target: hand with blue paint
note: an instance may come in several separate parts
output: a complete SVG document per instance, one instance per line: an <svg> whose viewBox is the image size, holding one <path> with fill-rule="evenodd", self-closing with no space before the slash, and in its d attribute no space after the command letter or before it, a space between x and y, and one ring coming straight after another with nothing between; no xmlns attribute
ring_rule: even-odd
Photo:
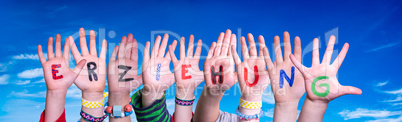
<svg viewBox="0 0 402 122"><path fill-rule="evenodd" d="M288 32L284 32L283 36L284 40L284 57L283 59L280 40L279 36L274 36L274 42L275 62L272 62L267 48L264 49L264 54L265 62L268 68L271 84L272 91L274 95L275 101L275 106L274 117L273 121L296 121L297 117L297 109L300 98L304 95L305 91L304 79L302 75L299 70L295 69L293 64L289 58L289 55L292 54L292 47L290 41L290 36ZM294 40L294 54L299 62L301 59L301 44L300 39L297 35Z"/></svg>
<svg viewBox="0 0 402 122"><path fill-rule="evenodd" d="M116 46L114 49L108 64L108 92L109 90L108 105L111 106L117 105L122 106L128 105L127 104L130 99L130 93L137 88L142 85L142 76L137 74L138 72L138 48L136 39L134 39L131 33L127 37L123 36L121 40L120 46ZM109 117L110 121L129 121L132 119L129 117L125 117L119 118Z"/></svg>
<svg viewBox="0 0 402 122"><path fill-rule="evenodd" d="M48 61L44 56L41 45L38 45L38 55L43 68L45 82L47 87L46 94L45 117L44 119L48 121L56 121L60 117L64 110L65 103L65 99L67 92L68 88L72 85L74 81L78 76L80 72L84 66L87 60L81 60L72 71L69 66L69 46L70 42L67 38L64 45L63 54L61 51L61 38L60 34L57 34L56 39L55 50L55 54L53 51L53 38L51 37L49 38L48 43L47 53Z"/></svg>
<svg viewBox="0 0 402 122"><path fill-rule="evenodd" d="M307 96L305 100L298 120L301 122L317 122L322 121L325 112L329 102L334 99L341 96L348 94L354 94L359 95L363 92L360 89L352 86L344 86L340 84L338 80L336 75L347 53L349 47L348 43L344 44L343 48L337 57L331 65L331 59L336 38L332 35L329 40L327 48L321 63L319 57L319 41L316 37L313 42L312 67L308 68L301 64L299 60L293 55L289 56L294 65L300 70L304 77L305 87L307 92Z"/></svg>
<svg viewBox="0 0 402 122"><path fill-rule="evenodd" d="M155 100L163 97L165 91L175 82L174 78L174 74L171 72L169 67L171 60L170 54L168 51L165 56L165 54L167 43L169 38L169 34L165 34L161 43L161 36L157 36L153 48L152 47L151 57L149 56L150 42L147 42L145 46L143 62L142 67L143 88L143 100L142 98L143 107L146 107L152 104Z"/></svg>

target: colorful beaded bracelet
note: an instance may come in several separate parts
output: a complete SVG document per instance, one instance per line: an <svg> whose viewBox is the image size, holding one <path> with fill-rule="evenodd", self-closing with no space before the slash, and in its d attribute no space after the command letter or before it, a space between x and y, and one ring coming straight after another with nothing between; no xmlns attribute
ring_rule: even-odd
<svg viewBox="0 0 402 122"><path fill-rule="evenodd" d="M175 103L182 106L188 106L193 105L195 98L195 97L191 100L183 100L176 97L175 98Z"/></svg>
<svg viewBox="0 0 402 122"><path fill-rule="evenodd" d="M258 119L262 116L263 112L261 108L260 113L253 115L246 115L239 112L239 106L236 110L236 113L240 120L248 120L246 121L254 119Z"/></svg>
<svg viewBox="0 0 402 122"><path fill-rule="evenodd" d="M125 117L131 115L134 111L132 107L133 106L131 102L131 98L130 101L130 103L128 105L124 106L124 110L122 110L122 106L116 105L112 107L113 106L108 106L108 102L106 102L104 107L104 111L106 115L111 117L118 118Z"/></svg>
<svg viewBox="0 0 402 122"><path fill-rule="evenodd" d="M94 117L91 115L81 110L80 114L83 120L84 118L85 121L94 122L101 122L108 116L105 115L101 117Z"/></svg>

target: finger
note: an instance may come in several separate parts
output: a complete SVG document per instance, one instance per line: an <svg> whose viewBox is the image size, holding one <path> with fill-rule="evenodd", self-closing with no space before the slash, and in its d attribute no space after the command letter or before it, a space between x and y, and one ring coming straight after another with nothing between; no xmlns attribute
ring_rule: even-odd
<svg viewBox="0 0 402 122"><path fill-rule="evenodd" d="M74 79L78 76L80 72L83 68L86 63L86 59L84 59L80 61L73 70L73 71L75 74L75 78Z"/></svg>
<svg viewBox="0 0 402 122"><path fill-rule="evenodd" d="M90 54L93 55L97 57L96 42L95 32L92 30L90 32Z"/></svg>
<svg viewBox="0 0 402 122"><path fill-rule="evenodd" d="M178 61L174 53L174 49L171 44L170 46L169 44L169 50L168 50L170 54L173 64L176 64Z"/></svg>
<svg viewBox="0 0 402 122"><path fill-rule="evenodd" d="M63 57L67 66L69 65L69 43L70 45L69 40L70 39L66 38L65 41L63 52L62 58Z"/></svg>
<svg viewBox="0 0 402 122"><path fill-rule="evenodd" d="M132 50L133 40L133 36L130 32L130 34L128 34L127 38L127 42L125 48L125 57L126 59L130 59Z"/></svg>
<svg viewBox="0 0 402 122"><path fill-rule="evenodd" d="M249 53L247 45L245 39L245 37L241 37L241 46L242 50L243 60L250 58L249 57Z"/></svg>
<svg viewBox="0 0 402 122"><path fill-rule="evenodd" d="M181 37L180 42L180 60L184 59L185 57L185 37Z"/></svg>
<svg viewBox="0 0 402 122"><path fill-rule="evenodd" d="M335 42L336 39L335 36L332 35L329 40L328 43L327 48L324 54L324 56L322 62L323 63L330 65L328 64L330 64L332 55Z"/></svg>
<svg viewBox="0 0 402 122"><path fill-rule="evenodd" d="M274 66L270 57L269 52L267 47L264 47L263 51L264 59L265 62L269 71L273 70L271 69L274 68Z"/></svg>
<svg viewBox="0 0 402 122"><path fill-rule="evenodd" d="M232 57L233 57L236 67L237 66L241 63L241 61L239 57L237 51L236 53L236 49L233 45L231 48L231 51L233 55Z"/></svg>
<svg viewBox="0 0 402 122"><path fill-rule="evenodd" d="M261 34L258 38L259 44L259 56L262 57L264 56L263 53L264 48L266 47L265 42L265 40L263 36Z"/></svg>
<svg viewBox="0 0 402 122"><path fill-rule="evenodd" d="M306 75L304 75L307 69L307 68L298 61L292 53L290 56L289 56L291 60L294 65L294 67L295 65L297 69L305 76Z"/></svg>
<svg viewBox="0 0 402 122"><path fill-rule="evenodd" d="M111 56L110 61L108 62L115 61L116 60L117 54L119 50L119 46L115 46L115 48L114 48L112 53Z"/></svg>
<svg viewBox="0 0 402 122"><path fill-rule="evenodd" d="M219 55L221 52L222 45L223 41L222 43L225 33L221 32L216 43L218 43L216 45L216 49L214 49L214 55Z"/></svg>
<svg viewBox="0 0 402 122"><path fill-rule="evenodd" d="M349 45L348 43L345 43L341 51L337 57L331 65L335 67L337 67L337 69L339 69L341 65L345 58L345 55L346 57L348 51Z"/></svg>
<svg viewBox="0 0 402 122"><path fill-rule="evenodd" d="M252 58L256 58L257 56L257 51L256 46L253 35L251 33L247 34L247 35L250 48L250 55Z"/></svg>
<svg viewBox="0 0 402 122"><path fill-rule="evenodd" d="M60 34L57 34L56 36L55 51L55 57L61 57L61 38Z"/></svg>
<svg viewBox="0 0 402 122"><path fill-rule="evenodd" d="M149 53L150 43L151 42L147 41L144 49L143 63L142 67L143 65L143 69L144 69L149 59Z"/></svg>
<svg viewBox="0 0 402 122"><path fill-rule="evenodd" d="M225 32L224 38L221 49L221 55L227 55L228 51L230 47L231 36L232 34L230 33L232 33L230 29L227 29L226 34Z"/></svg>
<svg viewBox="0 0 402 122"><path fill-rule="evenodd" d="M41 63L42 64L46 62L46 58L45 58L42 50L42 46L40 45L38 45L38 56Z"/></svg>
<svg viewBox="0 0 402 122"><path fill-rule="evenodd" d="M85 32L84 28L80 28L79 32L80 42L81 52L83 56L88 55L89 53L87 46L86 38L85 36Z"/></svg>
<svg viewBox="0 0 402 122"><path fill-rule="evenodd" d="M362 90L356 87L350 86L341 86L340 89L341 95L352 94L358 95L362 94Z"/></svg>
<svg viewBox="0 0 402 122"><path fill-rule="evenodd" d="M163 58L168 62L169 62L170 65L171 58L171 54L168 52L167 52L165 57Z"/></svg>
<svg viewBox="0 0 402 122"><path fill-rule="evenodd" d="M294 55L298 61L301 61L301 55L302 51L301 46L301 41L299 37L297 36L295 37L294 50Z"/></svg>
<svg viewBox="0 0 402 122"><path fill-rule="evenodd" d="M313 41L313 50L312 54L313 52L312 57L312 65L316 65L320 64L319 55L319 41L316 37Z"/></svg>
<svg viewBox="0 0 402 122"><path fill-rule="evenodd" d="M49 37L48 42L48 50L47 48L48 52L47 50L48 57L48 61L49 60L54 57L53 48L53 37Z"/></svg>
<svg viewBox="0 0 402 122"><path fill-rule="evenodd" d="M137 40L135 39L133 39L131 53L131 59L135 61L138 61L138 47Z"/></svg>
<svg viewBox="0 0 402 122"><path fill-rule="evenodd" d="M276 60L275 58L275 62L279 62L277 63L283 62L282 52L281 49L280 40L279 36L275 36L274 39L275 56Z"/></svg>
<svg viewBox="0 0 402 122"><path fill-rule="evenodd" d="M231 37L230 46L234 46L236 50L237 44L237 39L235 34L232 34ZM228 56L232 55L231 54L231 51L228 51Z"/></svg>
<svg viewBox="0 0 402 122"><path fill-rule="evenodd" d="M161 35L160 37L159 34L155 40L153 48L152 47L151 58L152 58L156 57L158 54L159 47L161 39Z"/></svg>
<svg viewBox="0 0 402 122"><path fill-rule="evenodd" d="M74 58L76 62L80 60L81 59L81 55L80 52L79 52L77 47L75 43L73 38L72 37L72 36L67 37L69 38L70 45L72 54L73 54L73 58Z"/></svg>
<svg viewBox="0 0 402 122"><path fill-rule="evenodd" d="M289 33L286 31L285 31L283 35L284 37L284 60L289 60L289 55L291 54L291 50L290 37Z"/></svg>
<svg viewBox="0 0 402 122"><path fill-rule="evenodd" d="M121 42L119 48L118 56L116 56L120 59L123 59L125 56L125 46L127 41L127 37L125 36L123 36L121 40Z"/></svg>
<svg viewBox="0 0 402 122"><path fill-rule="evenodd" d="M164 56L166 49L167 44L169 37L168 33L167 35L166 33L163 38L161 46L160 45L158 56L160 57L164 57ZM166 56L169 58L170 58L170 56Z"/></svg>
<svg viewBox="0 0 402 122"><path fill-rule="evenodd" d="M102 42L102 46L100 55L100 59L106 59L107 47L107 42L105 38Z"/></svg>
<svg viewBox="0 0 402 122"><path fill-rule="evenodd" d="M190 35L188 48L187 53L187 57L193 57L194 42L194 36L192 35Z"/></svg>
<svg viewBox="0 0 402 122"><path fill-rule="evenodd" d="M201 53L202 49L202 41L200 38L197 43L196 52L195 50L194 58L199 60L200 58Z"/></svg>
<svg viewBox="0 0 402 122"><path fill-rule="evenodd" d="M216 47L216 42L213 42L211 45L207 55L207 58L205 59L209 59L213 57L214 56L214 52Z"/></svg>

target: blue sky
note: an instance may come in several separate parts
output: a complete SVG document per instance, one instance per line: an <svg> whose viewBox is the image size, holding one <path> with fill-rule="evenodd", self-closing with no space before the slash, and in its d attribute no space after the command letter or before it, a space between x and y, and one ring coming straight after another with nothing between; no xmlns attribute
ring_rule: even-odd
<svg viewBox="0 0 402 122"><path fill-rule="evenodd" d="M113 48L119 41L122 36L131 32L141 45L155 38L157 34L167 32L171 35L169 40L170 44L176 36L183 36L187 38L193 33L196 39L202 39L205 45L209 46L212 42L216 40L220 32L230 29L236 34L243 36L250 32L256 37L263 34L269 47L273 45L273 36L278 35L282 38L282 33L287 30L292 37L300 36L304 53L302 63L309 67L311 63L311 48L310 44L314 38L319 37L321 44L320 54L324 53L326 41L332 33L338 38L335 47L339 52L345 42L350 44L349 52L337 76L341 84L359 87L363 90L363 95L347 95L336 99L330 103L323 121L402 121L402 85L400 79L402 64L399 62L402 58L399 52L402 47L402 22L402 4L399 0L387 1L312 1L308 2L274 1L270 2L264 1L179 1L120 1L116 2L88 1L62 2L44 1L11 1L7 0L0 3L0 31L2 38L0 49L0 87L1 91L0 110L0 121L17 120L22 117L28 120L38 120L45 104L46 86L44 82L41 66L37 56L36 48L37 44L46 45L48 37L54 36L59 33L63 39L70 35L76 36L80 27L84 27L88 31L95 30L100 38L105 38L108 42L108 58ZM72 86L69 90L66 101L66 112L68 121L74 121L79 119L80 102L81 95L80 91L76 86ZM240 95L240 89L235 85L222 100L220 109L234 114ZM273 96L268 95L263 97L263 109L265 113L261 121L272 121L274 102ZM168 108L172 114L174 108L174 92L168 95ZM207 48L202 49L202 55L206 56ZM198 98L204 82L197 91ZM304 98L300 100L299 109L300 111ZM167 93L175 91L172 86ZM205 60L200 60L201 67Z"/></svg>

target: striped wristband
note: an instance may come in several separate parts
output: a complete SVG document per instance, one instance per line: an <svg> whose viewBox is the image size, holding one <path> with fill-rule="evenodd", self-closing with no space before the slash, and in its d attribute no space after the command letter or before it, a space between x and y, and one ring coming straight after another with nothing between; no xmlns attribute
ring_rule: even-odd
<svg viewBox="0 0 402 122"><path fill-rule="evenodd" d="M195 95L194 98L191 100L183 100L176 97L175 98L175 103L182 106L188 106L193 105L195 99Z"/></svg>

